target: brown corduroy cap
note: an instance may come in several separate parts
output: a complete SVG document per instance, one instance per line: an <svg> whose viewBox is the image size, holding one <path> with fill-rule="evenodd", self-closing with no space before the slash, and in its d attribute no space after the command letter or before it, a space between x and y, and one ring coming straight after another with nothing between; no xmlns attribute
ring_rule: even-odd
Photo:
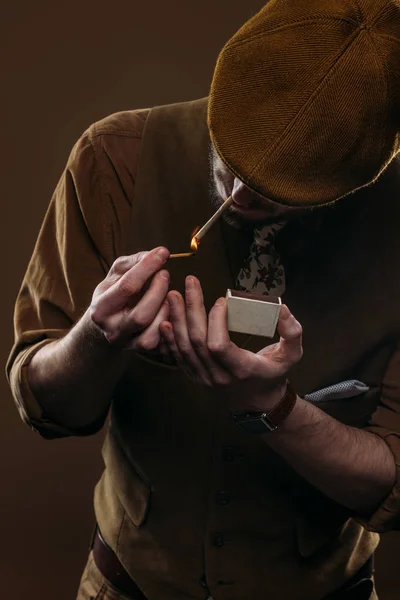
<svg viewBox="0 0 400 600"><path fill-rule="evenodd" d="M260 194L283 204L298 206L310 206L330 203L374 181L400 150L400 0L271 0L268 4L239 30L223 49L218 59L210 92L208 122L212 141L219 155L235 175Z"/></svg>

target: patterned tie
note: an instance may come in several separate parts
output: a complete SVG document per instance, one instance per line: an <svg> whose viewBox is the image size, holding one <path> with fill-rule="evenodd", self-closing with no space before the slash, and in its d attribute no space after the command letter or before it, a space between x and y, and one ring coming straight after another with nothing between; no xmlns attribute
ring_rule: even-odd
<svg viewBox="0 0 400 600"><path fill-rule="evenodd" d="M285 273L279 253L275 249L274 245L277 232L287 223L284 221L265 226L254 230L254 239L250 251L250 255L239 273L236 284L236 289L253 293L260 294L281 296L285 290Z"/></svg>

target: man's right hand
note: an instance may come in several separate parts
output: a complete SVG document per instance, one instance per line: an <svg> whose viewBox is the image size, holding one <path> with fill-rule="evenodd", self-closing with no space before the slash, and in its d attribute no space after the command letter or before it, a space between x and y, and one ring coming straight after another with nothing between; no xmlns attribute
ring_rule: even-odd
<svg viewBox="0 0 400 600"><path fill-rule="evenodd" d="M147 252L142 252L133 255L120 257L114 262L107 276L95 289L89 311L90 317L93 322L102 332L110 345L126 349L134 349L148 351L154 350L159 346L161 339L159 328L160 323L169 319L169 306L166 300L169 286L169 273L162 268L169 256L169 251L163 247L159 247Z"/></svg>

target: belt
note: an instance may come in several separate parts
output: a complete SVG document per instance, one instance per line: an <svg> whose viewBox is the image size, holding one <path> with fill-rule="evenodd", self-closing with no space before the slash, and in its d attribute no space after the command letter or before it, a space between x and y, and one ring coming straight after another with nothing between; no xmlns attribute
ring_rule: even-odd
<svg viewBox="0 0 400 600"><path fill-rule="evenodd" d="M369 600L374 589L374 585L372 579L374 571L374 555L372 555L358 572L340 588L328 596L323 600Z"/></svg>
<svg viewBox="0 0 400 600"><path fill-rule="evenodd" d="M97 567L101 573L110 584L120 592L132 600L148 600L127 572L112 549L107 544L104 540L98 527L94 534L92 547L93 557ZM323 599L326 600L369 600L373 590L373 584L371 579L374 571L374 558L373 554L370 558L358 572L338 590Z"/></svg>
<svg viewBox="0 0 400 600"><path fill-rule="evenodd" d="M97 527L93 540L92 550L94 561L97 567L106 580L121 593L132 600L147 600L146 598L127 572L112 549L105 542L98 528Z"/></svg>

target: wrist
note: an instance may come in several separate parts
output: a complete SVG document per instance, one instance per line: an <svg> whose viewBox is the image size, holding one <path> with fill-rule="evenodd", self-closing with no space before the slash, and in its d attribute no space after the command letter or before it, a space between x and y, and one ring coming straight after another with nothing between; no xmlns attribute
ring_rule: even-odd
<svg viewBox="0 0 400 600"><path fill-rule="evenodd" d="M90 313L90 307L82 317L80 324L85 338L91 342L95 348L102 352L109 354L117 354L121 353L123 349L122 344L113 343L108 339L106 334L93 320Z"/></svg>
<svg viewBox="0 0 400 600"><path fill-rule="evenodd" d="M243 399L244 401L242 405L235 406L234 413L254 413L269 412L280 402L287 392L288 380L284 380L283 382L276 385L267 390L264 390L262 394L250 395L246 398Z"/></svg>
<svg viewBox="0 0 400 600"><path fill-rule="evenodd" d="M260 434L270 432L275 430L282 425L292 412L297 402L297 394L287 381L286 383L286 390L281 399L272 406L274 407L261 411L250 411L233 414L233 418L236 424L245 432L253 434Z"/></svg>

